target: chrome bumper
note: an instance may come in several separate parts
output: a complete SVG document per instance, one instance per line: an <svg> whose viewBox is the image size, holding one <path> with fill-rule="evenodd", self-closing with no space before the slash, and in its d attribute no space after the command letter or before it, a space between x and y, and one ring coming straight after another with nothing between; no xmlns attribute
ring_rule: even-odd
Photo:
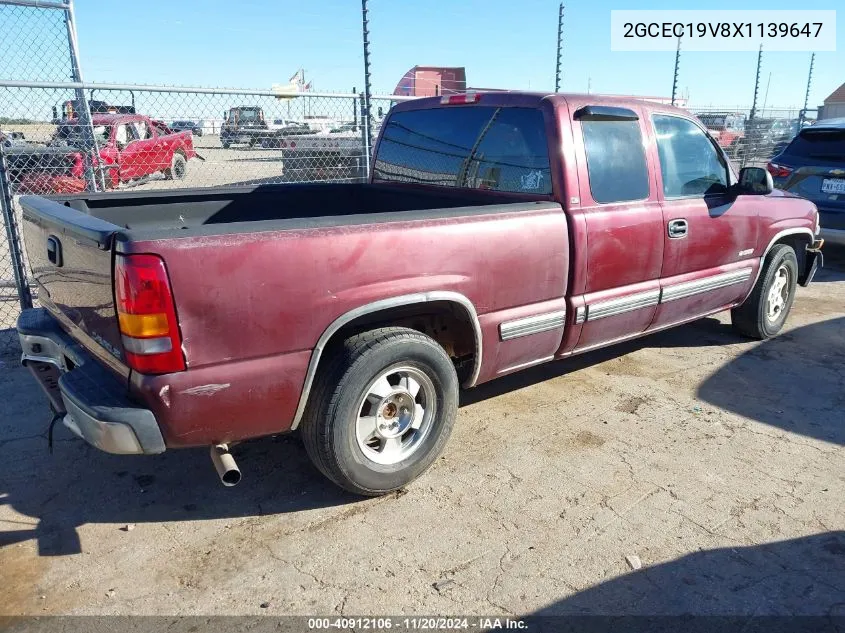
<svg viewBox="0 0 845 633"><path fill-rule="evenodd" d="M165 451L165 444L153 412L129 401L126 385L92 358L85 350L60 328L57 322L43 309L23 310L18 320L17 327L22 350L22 364L29 368L49 398L53 411L63 416L63 423L73 433L95 447L109 453L124 454L156 454Z"/></svg>

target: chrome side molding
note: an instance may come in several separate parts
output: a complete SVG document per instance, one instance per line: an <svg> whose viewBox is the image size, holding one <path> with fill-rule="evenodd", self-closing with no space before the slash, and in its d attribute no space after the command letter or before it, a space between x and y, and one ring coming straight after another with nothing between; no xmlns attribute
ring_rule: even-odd
<svg viewBox="0 0 845 633"><path fill-rule="evenodd" d="M660 298L660 289L655 289L595 303L589 305L587 311L587 320L592 321L625 313L631 311L659 304Z"/></svg>
<svg viewBox="0 0 845 633"><path fill-rule="evenodd" d="M561 310L552 312L518 319L501 323L499 327L501 341L505 341L558 328L564 326L566 317L566 310Z"/></svg>
<svg viewBox="0 0 845 633"><path fill-rule="evenodd" d="M662 289L660 302L664 303L685 298L747 281L753 273L753 268L749 267L733 271L719 274L692 281L673 284Z"/></svg>

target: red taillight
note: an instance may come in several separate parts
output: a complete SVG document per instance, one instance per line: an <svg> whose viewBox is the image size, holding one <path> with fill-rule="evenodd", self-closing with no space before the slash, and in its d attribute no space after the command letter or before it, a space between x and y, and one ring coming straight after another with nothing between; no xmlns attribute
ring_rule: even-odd
<svg viewBox="0 0 845 633"><path fill-rule="evenodd" d="M773 178L785 178L789 176L793 170L792 168L786 166L773 163L767 163L767 169Z"/></svg>
<svg viewBox="0 0 845 633"><path fill-rule="evenodd" d="M131 368L145 374L161 374L185 370L185 363L181 348L181 339L172 294L164 261L156 255L139 254L135 255L116 255L114 281L117 316L127 363Z"/></svg>
<svg viewBox="0 0 845 633"><path fill-rule="evenodd" d="M476 92L465 92L465 93L443 96L441 99L441 105L452 105L459 104L478 103L481 97L481 94Z"/></svg>
<svg viewBox="0 0 845 633"><path fill-rule="evenodd" d="M73 156L73 165L71 169L71 175L77 178L82 178L84 173L84 162L81 154L76 152Z"/></svg>

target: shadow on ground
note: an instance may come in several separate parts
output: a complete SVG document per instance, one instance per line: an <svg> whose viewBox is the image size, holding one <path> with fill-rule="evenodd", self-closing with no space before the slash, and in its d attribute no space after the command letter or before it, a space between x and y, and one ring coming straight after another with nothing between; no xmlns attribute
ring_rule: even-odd
<svg viewBox="0 0 845 633"><path fill-rule="evenodd" d="M528 619L562 615L675 616L664 620L638 622L636 618L621 620L609 628L598 625L611 624L606 618L580 630L755 631L845 630L826 627L832 617L845 627L845 531L832 531L799 538L747 547L732 547L699 551L666 563L640 569L579 592L530 615ZM679 616L734 616L735 621L710 619L684 621ZM814 620L791 620L782 616L821 616ZM755 619L761 616L778 616L777 620Z"/></svg>
<svg viewBox="0 0 845 633"><path fill-rule="evenodd" d="M76 528L87 523L130 523L183 521L291 513L361 501L331 484L311 466L298 439L290 435L238 444L233 450L244 473L244 480L234 492L219 485L206 449L188 449L141 457L108 455L72 437L59 426L54 454L48 454L45 433L48 417L46 403L29 375L21 368L2 370L13 383L5 390L10 417L0 421L0 502L37 521L36 525L0 532L0 546L36 538L41 556L64 555L81 552ZM720 368L699 389L699 398L761 422L819 439L845 445L845 425L842 420L845 343L845 317L799 328L757 346ZM588 367L644 347L687 347L737 344L746 341L716 319L704 320L615 347L508 376L462 394L462 406ZM781 401L807 401L805 419L782 415L777 403ZM796 372L779 372L782 364L803 364L807 370L796 380Z"/></svg>
<svg viewBox="0 0 845 633"><path fill-rule="evenodd" d="M800 327L758 345L718 368L698 389L698 398L733 413L794 433L845 446L845 361L845 316ZM802 367L802 371L783 371L783 367ZM799 408L794 403L803 403Z"/></svg>
<svg viewBox="0 0 845 633"><path fill-rule="evenodd" d="M644 348L690 348L706 346L725 346L743 343L748 343L748 339L737 334L731 326L711 317L682 326L646 336L632 341L616 344L602 349L530 368L483 384L461 394L461 406L477 403L509 392L536 384L614 359Z"/></svg>
<svg viewBox="0 0 845 633"><path fill-rule="evenodd" d="M87 523L131 523L184 521L282 514L342 505L361 500L331 484L313 468L297 438L289 436L262 439L236 446L233 450L244 473L244 479L235 491L222 487L211 464L207 449L186 449L153 456L122 456L103 453L72 437L64 428L57 428L53 455L48 452L45 430L49 416L40 416L38 428L25 430L33 435L0 441L0 458L4 463L0 486L0 504L11 504L16 511L36 520L35 528L25 521L26 528L0 532L0 546L36 538L41 556L68 555L82 552L76 528Z"/></svg>

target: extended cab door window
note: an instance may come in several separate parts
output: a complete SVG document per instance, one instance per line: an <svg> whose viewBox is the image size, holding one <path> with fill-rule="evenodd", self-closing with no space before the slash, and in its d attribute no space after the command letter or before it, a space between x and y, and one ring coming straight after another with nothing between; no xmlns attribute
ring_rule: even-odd
<svg viewBox="0 0 845 633"><path fill-rule="evenodd" d="M374 181L379 182L403 182L537 194L551 194L552 187L544 120L541 111L530 108L481 106L461 107L396 112L390 116L383 134L374 166Z"/></svg>
<svg viewBox="0 0 845 633"><path fill-rule="evenodd" d="M714 145L708 136L693 122L677 116L655 114L653 118L663 183L663 191L665 199L718 194L724 194L728 187L728 167L724 156Z"/></svg>
<svg viewBox="0 0 845 633"><path fill-rule="evenodd" d="M600 118L593 120L582 118L581 120L591 193L594 200L599 203L606 203L643 200L649 197L649 186L648 171L639 120L611 120Z"/></svg>

